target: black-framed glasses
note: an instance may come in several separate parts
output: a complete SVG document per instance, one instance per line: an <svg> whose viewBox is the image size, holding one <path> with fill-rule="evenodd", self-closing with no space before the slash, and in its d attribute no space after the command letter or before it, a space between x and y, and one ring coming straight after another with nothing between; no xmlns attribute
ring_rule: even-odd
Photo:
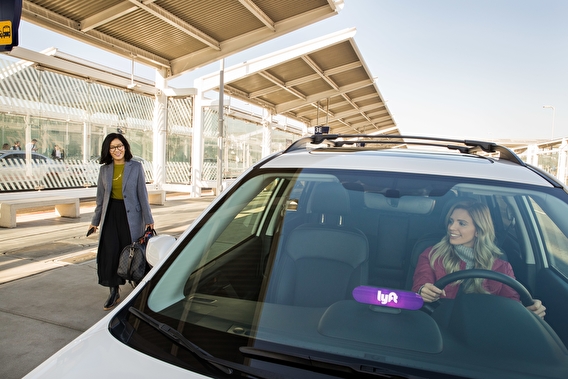
<svg viewBox="0 0 568 379"><path fill-rule="evenodd" d="M110 146L109 150L111 151L109 152L112 152L116 150L122 150L124 149L124 145L122 144L114 146Z"/></svg>

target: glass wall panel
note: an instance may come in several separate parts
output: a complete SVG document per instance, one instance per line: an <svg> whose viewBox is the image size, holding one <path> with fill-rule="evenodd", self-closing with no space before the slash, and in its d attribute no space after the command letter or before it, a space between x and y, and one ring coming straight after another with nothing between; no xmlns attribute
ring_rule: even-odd
<svg viewBox="0 0 568 379"><path fill-rule="evenodd" d="M37 152L48 157L55 156L71 176L56 183L39 183L48 188L95 185L101 146L106 134L113 132L122 133L129 140L133 155L144 164L148 181L152 182L154 96L70 76L43 68L30 62L8 60L0 58L0 135L3 146L9 148L18 140L24 150L27 137L37 139ZM223 175L225 179L234 178L262 158L264 129L261 116L252 112L240 111L227 106L224 124ZM190 184L194 109L193 97L168 99L167 110L166 158L166 182L176 184ZM217 181L218 133L218 110L215 106L203 108L204 157L202 178L207 181ZM299 137L299 132L279 130L280 125L276 125L271 132L270 152L275 152L283 149ZM36 183L17 187L25 190L39 187ZM80 177L74 177L75 172L82 173ZM0 177L0 188L3 182Z"/></svg>
<svg viewBox="0 0 568 379"><path fill-rule="evenodd" d="M202 179L206 181L215 181L217 177L217 167L218 145L218 113L217 109L205 107L203 109L203 137L204 143L203 166Z"/></svg>
<svg viewBox="0 0 568 379"><path fill-rule="evenodd" d="M153 152L153 125L154 97L120 88L93 82L45 69L30 62L21 61L17 62L0 58L0 132L1 142L4 148L13 146L16 141L20 141L21 149L25 148L26 140L37 139L36 147L38 153L50 158L55 157L56 161L48 165L50 169L61 165L66 175L57 175L57 180L39 181L28 180L26 175L7 176L0 172L0 190L26 190L42 188L52 188L73 187L96 184L96 175L85 175L98 170L96 163L104 137L111 132L123 133L130 142L133 154L144 163L147 173L147 177L151 177L151 164ZM13 183L13 177L23 178L21 183ZM60 150L55 154L56 144Z"/></svg>
<svg viewBox="0 0 568 379"><path fill-rule="evenodd" d="M235 178L249 167L259 161L262 157L263 127L261 124L227 116L225 119L225 137L224 160L224 178Z"/></svg>
<svg viewBox="0 0 568 379"><path fill-rule="evenodd" d="M292 142L296 140L300 137L300 133L293 133L288 131L284 131L279 129L275 129L272 134L271 144L270 149L272 153L280 151L285 149L292 144Z"/></svg>
<svg viewBox="0 0 568 379"><path fill-rule="evenodd" d="M234 115L224 115L224 132L223 171L224 179L234 178L256 163L262 158L263 132L262 118L251 116L238 118L239 112L233 112ZM215 181L217 177L218 133L218 109L213 107L205 107L203 111L204 149L204 159L203 180ZM271 132L272 138L270 149L271 153L283 150L300 137L300 132L287 131L279 130L275 124L275 129ZM259 122L254 122L255 117Z"/></svg>
<svg viewBox="0 0 568 379"><path fill-rule="evenodd" d="M78 160L82 159L83 153L83 125L79 123L59 120L33 118L40 126L36 137L32 131L32 137L37 138L39 142L38 147L38 152L49 157L53 157L56 144L63 153L62 159L73 159Z"/></svg>
<svg viewBox="0 0 568 379"><path fill-rule="evenodd" d="M193 113L193 97L185 98L168 98L168 105L167 138L167 145L166 158L167 162L166 182L177 184L190 184L191 180L191 157Z"/></svg>
<svg viewBox="0 0 568 379"><path fill-rule="evenodd" d="M0 113L0 126L1 140L4 148L6 143L10 149L16 142L16 141L20 141L23 149L25 138L25 117L21 115L17 115L2 113Z"/></svg>
<svg viewBox="0 0 568 379"><path fill-rule="evenodd" d="M547 172L555 176L557 175L558 171L558 152L544 152L538 155L538 166Z"/></svg>

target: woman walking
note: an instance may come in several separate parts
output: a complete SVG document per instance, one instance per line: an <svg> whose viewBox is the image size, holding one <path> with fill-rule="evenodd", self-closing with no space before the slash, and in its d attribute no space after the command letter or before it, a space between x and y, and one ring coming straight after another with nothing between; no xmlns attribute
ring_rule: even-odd
<svg viewBox="0 0 568 379"><path fill-rule="evenodd" d="M119 285L125 284L125 280L117 275L119 256L122 249L144 234L146 227L154 228L154 223L149 203L143 167L139 162L131 160L132 156L129 143L122 134L110 133L103 141L100 160L101 165L97 185L96 206L90 226L95 232L100 223L101 230L97 255L97 270L99 284L110 288L110 294L103 307L104 310L109 310L117 304L120 297L119 292Z"/></svg>

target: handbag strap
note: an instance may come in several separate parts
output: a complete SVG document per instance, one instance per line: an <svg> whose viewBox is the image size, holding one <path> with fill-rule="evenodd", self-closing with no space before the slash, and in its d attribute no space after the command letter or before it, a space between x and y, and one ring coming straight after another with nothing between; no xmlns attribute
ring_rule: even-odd
<svg viewBox="0 0 568 379"><path fill-rule="evenodd" d="M141 245L145 245L150 238L157 235L155 229L151 228L147 228L144 234L137 240Z"/></svg>

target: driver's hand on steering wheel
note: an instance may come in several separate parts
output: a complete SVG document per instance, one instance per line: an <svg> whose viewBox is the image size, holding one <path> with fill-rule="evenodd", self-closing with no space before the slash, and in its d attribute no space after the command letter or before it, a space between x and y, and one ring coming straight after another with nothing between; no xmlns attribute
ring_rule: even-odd
<svg viewBox="0 0 568 379"><path fill-rule="evenodd" d="M418 290L418 294L423 298L424 302L428 302L428 303L436 301L442 296L446 296L446 295L445 291L440 289L436 287L431 283L426 283ZM535 303L536 305L536 300Z"/></svg>
<svg viewBox="0 0 568 379"><path fill-rule="evenodd" d="M533 305L526 307L526 308L534 313L538 316L542 318L545 316L546 312L545 313L546 308L542 303L541 301L537 299L533 299L534 301Z"/></svg>

